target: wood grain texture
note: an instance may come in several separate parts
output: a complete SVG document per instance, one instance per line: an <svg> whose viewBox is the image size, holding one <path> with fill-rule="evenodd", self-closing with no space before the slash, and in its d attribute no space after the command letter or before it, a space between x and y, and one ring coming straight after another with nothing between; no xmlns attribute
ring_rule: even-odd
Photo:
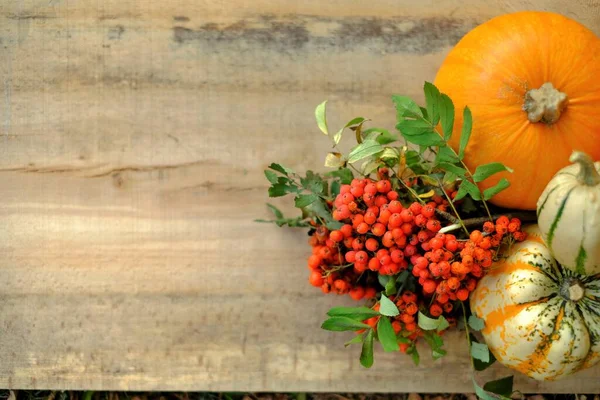
<svg viewBox="0 0 600 400"><path fill-rule="evenodd" d="M471 390L465 346L460 335L448 336L449 356L436 363L427 360L416 369L405 356L377 353L375 367L366 371L357 364L358 349L343 349L343 336L318 329L328 307L349 302L333 296L325 297L307 284L305 233L251 222L267 216L265 182L261 171L274 159L301 171L321 165L328 141L317 132L313 122L313 107L327 97L330 101L330 125L336 126L359 114L392 128L394 116L388 95L399 92L419 98L423 80L430 80L450 47L472 27L497 14L524 9L553 10L574 17L600 34L600 1L538 0L452 0L436 1L372 0L366 3L347 0L280 2L272 0L192 1L92 0L5 0L0 3L0 305L0 386L14 388L166 390L449 392ZM597 368L557 383L538 383L518 377L518 387L525 391L568 392L600 392ZM508 371L498 367L487 375L504 376ZM287 211L292 211L287 202L277 201Z"/></svg>

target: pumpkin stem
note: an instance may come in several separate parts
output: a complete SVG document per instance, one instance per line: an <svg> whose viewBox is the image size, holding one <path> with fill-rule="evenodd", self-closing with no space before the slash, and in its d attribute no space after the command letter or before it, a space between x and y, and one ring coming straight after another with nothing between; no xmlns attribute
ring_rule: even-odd
<svg viewBox="0 0 600 400"><path fill-rule="evenodd" d="M600 184L600 175L596 169L593 161L589 155L580 151L574 151L571 156L569 160L573 163L577 162L580 166L579 175L578 173L577 179L582 183L589 186L595 186Z"/></svg>
<svg viewBox="0 0 600 400"><path fill-rule="evenodd" d="M563 281L562 286L560 292L564 299L576 302L580 300L584 297L585 293L585 287L578 279L574 278L568 278Z"/></svg>
<svg viewBox="0 0 600 400"><path fill-rule="evenodd" d="M556 89L551 83L547 82L542 85L539 89L532 89L528 91L525 96L525 102L522 109L527 112L529 121L533 123L540 122L548 124L552 124L559 120L561 114L567 106L567 95Z"/></svg>

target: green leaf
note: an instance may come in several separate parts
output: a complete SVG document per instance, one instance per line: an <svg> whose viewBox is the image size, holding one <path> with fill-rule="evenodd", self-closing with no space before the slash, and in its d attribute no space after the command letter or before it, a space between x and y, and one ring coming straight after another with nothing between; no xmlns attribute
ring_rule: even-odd
<svg viewBox="0 0 600 400"><path fill-rule="evenodd" d="M407 135L403 134L403 136L408 142L419 145L427 147L442 146L446 145L445 141L437 133L431 132L427 132L429 133L425 133L417 135Z"/></svg>
<svg viewBox="0 0 600 400"><path fill-rule="evenodd" d="M362 329L369 329L370 326L361 322L355 320L351 318L347 317L335 316L337 317L332 317L324 321L321 327L322 329L332 331L354 331Z"/></svg>
<svg viewBox="0 0 600 400"><path fill-rule="evenodd" d="M381 164L381 162L376 160L371 160L373 161L368 161L362 164L360 169L362 174L366 176L367 176L373 172L378 169Z"/></svg>
<svg viewBox="0 0 600 400"><path fill-rule="evenodd" d="M400 121L405 117L416 118L422 118L423 115L419 107L413 100L406 96L393 95L392 100L395 106L397 113L397 120Z"/></svg>
<svg viewBox="0 0 600 400"><path fill-rule="evenodd" d="M364 142L356 146L350 153L348 158L348 162L352 163L381 152L383 148L377 141L373 140L365 140Z"/></svg>
<svg viewBox="0 0 600 400"><path fill-rule="evenodd" d="M499 182L495 185L485 190L484 189L483 195L485 200L488 200L492 198L492 197L510 186L510 182L505 178L501 178Z"/></svg>
<svg viewBox="0 0 600 400"><path fill-rule="evenodd" d="M467 172L464 168L457 166L453 164L447 163L443 162L445 163L439 163L438 166L440 168L447 172L453 173L457 176L464 178L465 177Z"/></svg>
<svg viewBox="0 0 600 400"><path fill-rule="evenodd" d="M333 220L328 220L325 225L329 230L339 230L344 224L341 222Z"/></svg>
<svg viewBox="0 0 600 400"><path fill-rule="evenodd" d="M443 163L448 163L455 164L460 162L460 160L452 148L448 147L443 147L438 150L438 152L436 158L436 164Z"/></svg>
<svg viewBox="0 0 600 400"><path fill-rule="evenodd" d="M447 95L442 93L440 100L440 116L443 133L446 141L450 140L453 131L454 117L454 106L452 101Z"/></svg>
<svg viewBox="0 0 600 400"><path fill-rule="evenodd" d="M276 218L281 219L285 218L284 217L283 214L279 209L272 205L268 203L267 202L267 207L269 208Z"/></svg>
<svg viewBox="0 0 600 400"><path fill-rule="evenodd" d="M485 344L476 342L472 342L471 345L471 356L475 359L479 360L487 364L490 360L489 354L490 354L488 346Z"/></svg>
<svg viewBox="0 0 600 400"><path fill-rule="evenodd" d="M473 357L472 362L473 360L473 365L476 371L482 371L486 369L495 363L496 359L489 349L487 349L488 353L488 360L489 361L485 362L479 359ZM474 334L471 333L469 336L472 344L475 343L479 344L478 340L477 339Z"/></svg>
<svg viewBox="0 0 600 400"><path fill-rule="evenodd" d="M357 335L352 339L343 344L346 347L352 344L362 343L364 339L364 335L362 334L358 334L360 335Z"/></svg>
<svg viewBox="0 0 600 400"><path fill-rule="evenodd" d="M473 384L477 397L482 400L510 400L510 397L507 397L499 395L486 391L485 389L478 385L476 381L474 376L473 375L472 380Z"/></svg>
<svg viewBox="0 0 600 400"><path fill-rule="evenodd" d="M326 108L327 100L325 100L325 101L318 105L315 110L315 115L318 127L325 135L328 135L328 128L326 118Z"/></svg>
<svg viewBox="0 0 600 400"><path fill-rule="evenodd" d="M342 184L350 184L354 177L352 171L348 168L341 168L335 171L331 171L325 174L326 177L335 177L339 178Z"/></svg>
<svg viewBox="0 0 600 400"><path fill-rule="evenodd" d="M462 160L464 157L464 153L469 141L471 133L472 127L472 115L470 109L466 106L463 112L463 123L460 140L459 147L459 158Z"/></svg>
<svg viewBox="0 0 600 400"><path fill-rule="evenodd" d="M479 331L483 329L485 326L484 320L475 316L476 315L471 315L468 320L468 324L471 329L475 331Z"/></svg>
<svg viewBox="0 0 600 400"><path fill-rule="evenodd" d="M382 145L388 144L396 141L400 138L398 136L389 132L388 130L379 128L370 128L362 132L363 140L371 139L375 140Z"/></svg>
<svg viewBox="0 0 600 400"><path fill-rule="evenodd" d="M394 294L397 293L396 284L396 283L395 279L389 279L385 286L385 295L389 296Z"/></svg>
<svg viewBox="0 0 600 400"><path fill-rule="evenodd" d="M397 149L392 147L386 147L380 156L381 159L398 159L400 155Z"/></svg>
<svg viewBox="0 0 600 400"><path fill-rule="evenodd" d="M284 184L274 184L268 189L268 193L270 197L278 197L283 196L289 193L295 193L299 192L297 187Z"/></svg>
<svg viewBox="0 0 600 400"><path fill-rule="evenodd" d="M381 286L385 287L389 281L391 277L389 275L385 275L377 274L378 281Z"/></svg>
<svg viewBox="0 0 600 400"><path fill-rule="evenodd" d="M483 389L489 392L493 393L510 398L513 392L514 376L509 376L500 379L488 382L484 385Z"/></svg>
<svg viewBox="0 0 600 400"><path fill-rule="evenodd" d="M324 189L322 177L317 174L315 174L310 170L306 172L306 177L301 178L300 182L304 189L308 190L316 194L322 194Z"/></svg>
<svg viewBox="0 0 600 400"><path fill-rule="evenodd" d="M360 358L360 362L362 366L366 368L370 368L373 364L373 344L374 334L372 329L369 329L364 339L361 353Z"/></svg>
<svg viewBox="0 0 600 400"><path fill-rule="evenodd" d="M428 118L435 127L439 121L440 117L441 99L441 95L439 91L436 86L429 82L425 82L424 87L424 91L427 109Z"/></svg>
<svg viewBox="0 0 600 400"><path fill-rule="evenodd" d="M274 172L269 170L265 170L264 173L266 177L270 183L275 184L278 182L278 176Z"/></svg>
<svg viewBox="0 0 600 400"><path fill-rule="evenodd" d="M473 176L473 180L476 182L480 182L497 173L504 171L513 172L513 170L501 163L497 162L485 164L477 167Z"/></svg>
<svg viewBox="0 0 600 400"><path fill-rule="evenodd" d="M420 356L418 351L415 345L414 344L407 350L407 354L411 355L413 362L416 366L418 366L420 362Z"/></svg>
<svg viewBox="0 0 600 400"><path fill-rule="evenodd" d="M422 119L404 119L396 125L397 130L399 130L403 136L410 136L421 135L427 133L434 133L434 128L430 122Z"/></svg>
<svg viewBox="0 0 600 400"><path fill-rule="evenodd" d="M323 164L327 167L337 168L346 166L345 165L345 161L341 153L337 152L329 152L326 157L325 164Z"/></svg>
<svg viewBox="0 0 600 400"><path fill-rule="evenodd" d="M468 194L475 200L481 200L481 194L478 187L473 183L466 179L464 179L459 186L459 189L455 198L454 197L454 201L457 201L463 198Z"/></svg>
<svg viewBox="0 0 600 400"><path fill-rule="evenodd" d="M435 360L437 360L447 355L447 351L443 349L436 349L432 350L432 358Z"/></svg>
<svg viewBox="0 0 600 400"><path fill-rule="evenodd" d="M295 207L299 208L303 208L311 204L317 200L318 196L314 194L310 194L304 195L300 194L302 195L298 195L295 199Z"/></svg>
<svg viewBox="0 0 600 400"><path fill-rule="evenodd" d="M365 307L332 307L326 314L331 317L340 316L346 317L357 320L362 321L367 319L373 317L380 315L378 311Z"/></svg>
<svg viewBox="0 0 600 400"><path fill-rule="evenodd" d="M427 316L420 311L419 310L418 317L418 326L422 329L428 331L437 330L438 332L443 330L449 327L448 321L442 316L441 316L436 319L431 318Z"/></svg>
<svg viewBox="0 0 600 400"><path fill-rule="evenodd" d="M331 182L330 193L332 197L335 197L340 193L341 185L340 181L339 181L336 180Z"/></svg>
<svg viewBox="0 0 600 400"><path fill-rule="evenodd" d="M279 164L273 163L271 164L270 164L268 168L279 172L287 176L290 174L293 174L294 172L292 169L285 167Z"/></svg>
<svg viewBox="0 0 600 400"><path fill-rule="evenodd" d="M389 352L398 351L399 347L397 341L396 335L389 319L385 317L381 317L377 325L377 330L378 338L385 352Z"/></svg>
<svg viewBox="0 0 600 400"><path fill-rule="evenodd" d="M399 311L396 305L388 298L383 294L381 295L380 304L380 308L379 312L383 315L387 316L391 316L391 317L399 315Z"/></svg>
<svg viewBox="0 0 600 400"><path fill-rule="evenodd" d="M360 117L358 117L351 120L334 135L334 141L336 145L340 142L342 135L344 129L352 126L357 125L364 123L367 119Z"/></svg>

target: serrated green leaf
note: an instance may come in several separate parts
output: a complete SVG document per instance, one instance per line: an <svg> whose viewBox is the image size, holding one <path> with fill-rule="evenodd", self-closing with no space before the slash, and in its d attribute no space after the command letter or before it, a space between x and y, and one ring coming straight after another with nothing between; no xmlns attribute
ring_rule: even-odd
<svg viewBox="0 0 600 400"><path fill-rule="evenodd" d="M292 186L284 184L278 184L280 183L272 185L268 190L268 193L270 197L278 197L283 196L289 193L297 193L299 189L294 186Z"/></svg>
<svg viewBox="0 0 600 400"><path fill-rule="evenodd" d="M326 222L325 226L330 230L337 230L341 228L344 224L341 222L333 220L330 220Z"/></svg>
<svg viewBox="0 0 600 400"><path fill-rule="evenodd" d="M328 135L328 128L326 118L326 108L327 100L325 100L325 101L318 105L315 110L315 115L318 127L325 135Z"/></svg>
<svg viewBox="0 0 600 400"><path fill-rule="evenodd" d="M444 316L442 316L438 317L439 321L440 321L437 330L437 332L440 332L448 328L450 325L449 323Z"/></svg>
<svg viewBox="0 0 600 400"><path fill-rule="evenodd" d="M278 176L273 171L269 170L265 170L264 173L267 179L270 183L275 184L278 182Z"/></svg>
<svg viewBox="0 0 600 400"><path fill-rule="evenodd" d="M380 309L379 311L382 315L389 316L393 317L399 315L399 311L396 305L388 298L383 294L381 295L380 304Z"/></svg>
<svg viewBox="0 0 600 400"><path fill-rule="evenodd" d="M402 135L408 142L422 146L426 149L429 147L440 146L445 146L446 144L444 140L437 133L431 132L427 132L429 133L425 133L417 135Z"/></svg>
<svg viewBox="0 0 600 400"><path fill-rule="evenodd" d="M303 188L317 194L322 194L324 189L323 184L323 180L320 175L316 174L309 170L306 172L306 176L300 179L301 184Z"/></svg>
<svg viewBox="0 0 600 400"><path fill-rule="evenodd" d="M472 127L472 115L470 110L467 105L463 111L463 123L459 145L459 158L462 160L464 157L464 153L469 141L471 133Z"/></svg>
<svg viewBox="0 0 600 400"><path fill-rule="evenodd" d="M405 117L416 118L422 118L423 115L419 107L413 100L406 96L393 95L392 100L396 109L397 113L397 120L400 121Z"/></svg>
<svg viewBox="0 0 600 400"><path fill-rule="evenodd" d="M509 376L500 379L488 382L484 384L483 389L489 392L500 395L505 397L510 398L513 392L514 378L513 376Z"/></svg>
<svg viewBox="0 0 600 400"><path fill-rule="evenodd" d="M484 189L483 195L485 200L489 200L490 199L495 195L504 190L510 186L510 182L505 178L501 178L499 182L497 184L492 187L485 190Z"/></svg>
<svg viewBox="0 0 600 400"><path fill-rule="evenodd" d="M440 163L439 162L438 167L447 172L449 172L455 174L456 176L464 178L465 177L467 172L464 168L448 163Z"/></svg>
<svg viewBox="0 0 600 400"><path fill-rule="evenodd" d="M373 317L380 315L378 311L365 307L332 307L326 314L331 317L340 316L346 317L357 320L362 321L367 319Z"/></svg>
<svg viewBox="0 0 600 400"><path fill-rule="evenodd" d="M362 343L364 339L364 334L360 334L358 335L357 335L352 339L343 344L346 347L352 344Z"/></svg>
<svg viewBox="0 0 600 400"><path fill-rule="evenodd" d="M432 358L435 360L437 360L447 355L447 351L443 349L436 349L432 350Z"/></svg>
<svg viewBox="0 0 600 400"><path fill-rule="evenodd" d="M381 286L385 287L391 278L389 275L384 275L378 274L377 277L378 281Z"/></svg>
<svg viewBox="0 0 600 400"><path fill-rule="evenodd" d="M326 157L325 164L323 164L327 167L335 168L344 167L345 165L345 161L341 153L337 152L329 152Z"/></svg>
<svg viewBox="0 0 600 400"><path fill-rule="evenodd" d="M283 219L284 217L282 212L276 207L271 204L267 203L267 206L274 215L275 217L279 219Z"/></svg>
<svg viewBox="0 0 600 400"><path fill-rule="evenodd" d="M446 171L443 178L443 183L445 184L455 183L459 176L456 174L450 171Z"/></svg>
<svg viewBox="0 0 600 400"><path fill-rule="evenodd" d="M512 173L513 171L512 169L499 162L494 162L482 165L477 167L473 176L473 180L476 182L480 182L495 174L500 172L507 171Z"/></svg>
<svg viewBox="0 0 600 400"><path fill-rule="evenodd" d="M413 136L425 134L434 132L434 128L428 121L421 119L404 119L396 125L397 130L400 131L403 136Z"/></svg>
<svg viewBox="0 0 600 400"><path fill-rule="evenodd" d="M295 207L299 208L303 208L311 204L317 200L318 196L314 194L300 194L302 195L298 195L295 199Z"/></svg>
<svg viewBox="0 0 600 400"><path fill-rule="evenodd" d="M364 339L361 353L360 358L360 362L362 366L366 368L370 368L373 364L373 346L374 334L372 329L369 329Z"/></svg>
<svg viewBox="0 0 600 400"><path fill-rule="evenodd" d="M483 329L485 327L485 323L483 319L479 318L474 315L471 315L468 320L468 324L471 329L475 331L479 331Z"/></svg>
<svg viewBox="0 0 600 400"><path fill-rule="evenodd" d="M359 321L357 321L351 318L345 317L332 317L323 322L321 328L325 330L334 331L354 331L362 329L369 329L370 326Z"/></svg>
<svg viewBox="0 0 600 400"><path fill-rule="evenodd" d="M335 177L339 178L342 184L350 184L354 177L352 171L348 168L340 168L340 169L333 171L331 171L325 174L326 177Z"/></svg>
<svg viewBox="0 0 600 400"><path fill-rule="evenodd" d="M443 133L446 141L450 140L453 131L454 117L454 106L452 101L447 95L442 93L440 99L440 116Z"/></svg>
<svg viewBox="0 0 600 400"><path fill-rule="evenodd" d="M414 344L407 350L407 354L411 355L413 362L417 367L420 363L420 356L418 350Z"/></svg>
<svg viewBox="0 0 600 400"><path fill-rule="evenodd" d="M381 317L378 322L377 326L377 330L378 338L385 352L389 352L398 351L399 349L396 336L390 321L388 317Z"/></svg>
<svg viewBox="0 0 600 400"><path fill-rule="evenodd" d="M475 359L479 360L487 364L490 360L489 354L490 354L489 350L487 345L482 343L472 342L471 345L471 356Z"/></svg>
<svg viewBox="0 0 600 400"><path fill-rule="evenodd" d="M442 147L438 150L436 158L436 164L442 163L446 163L455 164L460 162L460 160L451 147Z"/></svg>
<svg viewBox="0 0 600 400"><path fill-rule="evenodd" d="M360 144L355 147L350 153L348 158L348 162L353 163L383 151L383 147L375 140L366 140Z"/></svg>
<svg viewBox="0 0 600 400"><path fill-rule="evenodd" d="M275 163L271 163L268 168L279 172L287 176L289 176L289 174L293 174L294 172L293 170L284 166L280 164Z"/></svg>
<svg viewBox="0 0 600 400"><path fill-rule="evenodd" d="M439 121L440 117L441 99L441 95L439 91L436 86L429 82L425 82L424 87L424 93L426 102L426 106L428 118L435 127Z"/></svg>
<svg viewBox="0 0 600 400"><path fill-rule="evenodd" d="M457 201L463 198L468 194L475 200L481 200L481 194L478 187L473 183L466 179L464 179L459 186L459 189L455 198L454 201Z"/></svg>

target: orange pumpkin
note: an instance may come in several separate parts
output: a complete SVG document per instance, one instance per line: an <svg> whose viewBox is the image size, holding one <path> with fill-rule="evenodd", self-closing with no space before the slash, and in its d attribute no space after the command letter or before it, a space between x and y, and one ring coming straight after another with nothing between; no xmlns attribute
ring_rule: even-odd
<svg viewBox="0 0 600 400"><path fill-rule="evenodd" d="M522 209L535 209L537 200L544 188L556 172L569 164L569 157L573 150L585 151L594 159L600 159L600 41L594 33L577 22L555 13L526 11L499 16L473 29L451 50L438 72L434 84L453 100L456 107L455 132L459 132L462 125L462 108L468 104L473 116L473 130L464 161L470 167L497 161L511 167L515 172L498 174L480 184L481 189L489 188L505 176L512 186L494 197L491 202L499 206ZM450 144L457 149L460 135L455 134Z"/></svg>

